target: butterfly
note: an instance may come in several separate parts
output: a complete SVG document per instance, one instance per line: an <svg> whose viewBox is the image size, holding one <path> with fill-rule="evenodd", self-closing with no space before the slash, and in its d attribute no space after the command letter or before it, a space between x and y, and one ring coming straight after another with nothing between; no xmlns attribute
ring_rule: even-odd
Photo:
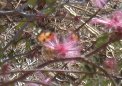
<svg viewBox="0 0 122 86"><path fill-rule="evenodd" d="M57 34L53 32L43 32L39 34L37 38L39 42L41 42L44 46L46 51L43 51L47 53L46 54L52 55L54 57L56 55L59 57L72 57L79 56L80 54L79 39L78 35L74 33L70 32L66 34Z"/></svg>
<svg viewBox="0 0 122 86"><path fill-rule="evenodd" d="M52 32L46 31L48 32L42 32L37 36L37 40L42 43L46 42L47 41L52 40L54 37L54 33Z"/></svg>
<svg viewBox="0 0 122 86"><path fill-rule="evenodd" d="M47 42L54 39L54 32L48 31L44 31L40 33L39 34L37 37L37 41L41 43L42 45ZM42 54L44 58L44 60L48 60L54 58L54 53L52 49L46 48L45 45L42 49ZM46 57L46 58L45 59L45 57Z"/></svg>

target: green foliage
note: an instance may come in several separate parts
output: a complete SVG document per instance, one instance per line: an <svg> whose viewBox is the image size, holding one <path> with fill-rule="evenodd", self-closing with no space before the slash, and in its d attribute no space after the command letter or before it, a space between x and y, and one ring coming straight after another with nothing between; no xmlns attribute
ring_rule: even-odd
<svg viewBox="0 0 122 86"><path fill-rule="evenodd" d="M96 68L94 66L87 64L84 65L84 70L88 72L92 72L90 73L95 72L96 72Z"/></svg>
<svg viewBox="0 0 122 86"><path fill-rule="evenodd" d="M83 86L108 86L110 82L110 81L105 79L104 77L97 75L96 76L92 78L86 77L85 80L87 80L86 84Z"/></svg>
<svg viewBox="0 0 122 86"><path fill-rule="evenodd" d="M30 8L33 8L36 4L38 0L28 0L28 2L27 2Z"/></svg>
<svg viewBox="0 0 122 86"><path fill-rule="evenodd" d="M30 40L26 40L26 50L31 50L31 41Z"/></svg>
<svg viewBox="0 0 122 86"><path fill-rule="evenodd" d="M49 7L48 7L42 10L42 12L46 15L48 15L54 12L55 11L55 7L51 6Z"/></svg>
<svg viewBox="0 0 122 86"><path fill-rule="evenodd" d="M106 33L102 34L99 38L97 38L95 46L97 47L95 48L97 48L106 43L107 41L108 43L108 39L109 35L108 33Z"/></svg>
<svg viewBox="0 0 122 86"><path fill-rule="evenodd" d="M17 24L15 28L18 29L20 29L27 21L27 19L25 18ZM24 22L23 23L23 21L24 21Z"/></svg>
<svg viewBox="0 0 122 86"><path fill-rule="evenodd" d="M98 55L94 56L92 60L94 60L92 61L98 65L101 65L102 64L106 57L105 56L101 56Z"/></svg>
<svg viewBox="0 0 122 86"><path fill-rule="evenodd" d="M46 4L51 5L52 5L58 0L45 0L46 2Z"/></svg>
<svg viewBox="0 0 122 86"><path fill-rule="evenodd" d="M5 55L2 53L0 53L0 59L2 59Z"/></svg>

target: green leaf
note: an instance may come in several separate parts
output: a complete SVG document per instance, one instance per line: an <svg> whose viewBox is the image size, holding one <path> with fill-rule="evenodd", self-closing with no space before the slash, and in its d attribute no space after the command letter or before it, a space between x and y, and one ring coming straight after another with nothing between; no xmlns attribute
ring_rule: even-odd
<svg viewBox="0 0 122 86"><path fill-rule="evenodd" d="M94 57L93 55L92 61L98 65L102 64L106 57L104 56L95 55Z"/></svg>
<svg viewBox="0 0 122 86"><path fill-rule="evenodd" d="M30 40L27 40L26 43L26 50L31 50L31 45Z"/></svg>
<svg viewBox="0 0 122 86"><path fill-rule="evenodd" d="M96 46L95 44L96 48L97 48L106 43L107 41L108 43L108 35L109 34L105 33L103 35L96 40Z"/></svg>
<svg viewBox="0 0 122 86"><path fill-rule="evenodd" d="M2 53L0 53L0 58L3 58L5 55Z"/></svg>
<svg viewBox="0 0 122 86"><path fill-rule="evenodd" d="M55 3L57 1L55 0L46 0L46 4L51 5Z"/></svg>
<svg viewBox="0 0 122 86"><path fill-rule="evenodd" d="M91 65L85 64L84 67L85 69L84 70L88 72L95 72L96 70L96 68Z"/></svg>
<svg viewBox="0 0 122 86"><path fill-rule="evenodd" d="M90 79L88 79L86 84L83 86L93 86L93 81Z"/></svg>
<svg viewBox="0 0 122 86"><path fill-rule="evenodd" d="M22 22L25 21L27 21L27 19L24 19L20 22L19 22L15 28L18 29L22 27L26 22Z"/></svg>
<svg viewBox="0 0 122 86"><path fill-rule="evenodd" d="M87 81L85 85L83 86L108 86L110 84L110 80L104 78L103 76L96 75L92 78L86 77L85 80Z"/></svg>
<svg viewBox="0 0 122 86"><path fill-rule="evenodd" d="M54 12L55 10L55 8L53 7L49 7L44 9L43 8L42 12L47 15L48 15Z"/></svg>
<svg viewBox="0 0 122 86"><path fill-rule="evenodd" d="M30 8L32 8L36 5L37 1L38 0L28 0L28 2L27 2Z"/></svg>

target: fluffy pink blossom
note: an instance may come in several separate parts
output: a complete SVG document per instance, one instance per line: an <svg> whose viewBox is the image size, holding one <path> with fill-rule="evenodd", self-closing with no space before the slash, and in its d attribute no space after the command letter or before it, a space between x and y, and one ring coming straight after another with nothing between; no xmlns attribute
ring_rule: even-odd
<svg viewBox="0 0 122 86"><path fill-rule="evenodd" d="M58 57L68 58L73 57L79 57L80 55L81 47L80 49L79 43L77 38L73 33L69 33L69 34L65 36L60 36L59 38L57 34L54 34L54 38L53 39L48 41L44 43L44 47L45 45L48 49L49 48L55 52Z"/></svg>
<svg viewBox="0 0 122 86"><path fill-rule="evenodd" d="M113 57L109 58L106 58L104 62L104 66L107 68L111 69L115 69L117 66L117 62L115 58Z"/></svg>
<svg viewBox="0 0 122 86"><path fill-rule="evenodd" d="M118 68L117 63L117 61L115 57L107 57L104 62L103 65L106 70L111 73L116 73Z"/></svg>
<svg viewBox="0 0 122 86"><path fill-rule="evenodd" d="M95 6L99 8L103 8L107 2L109 0L91 0L91 1L94 7Z"/></svg>
<svg viewBox="0 0 122 86"><path fill-rule="evenodd" d="M122 11L115 11L110 18L104 18L106 17L98 18L94 18L91 20L91 24L102 24L108 27L108 28L112 28L110 29L117 31L115 32L119 32L122 31Z"/></svg>

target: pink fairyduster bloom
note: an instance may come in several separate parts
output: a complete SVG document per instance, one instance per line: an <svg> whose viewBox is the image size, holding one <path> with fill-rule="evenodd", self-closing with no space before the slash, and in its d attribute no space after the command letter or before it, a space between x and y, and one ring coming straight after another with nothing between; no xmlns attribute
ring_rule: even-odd
<svg viewBox="0 0 122 86"><path fill-rule="evenodd" d="M74 57L79 57L80 55L81 48L80 48L77 36L75 34L71 33L70 33L66 36L58 37L57 34L54 34L54 38L44 43L44 47L45 46L50 49L54 51L56 54L57 55L61 57L67 58Z"/></svg>
<svg viewBox="0 0 122 86"><path fill-rule="evenodd" d="M115 58L106 58L104 62L104 64L107 68L114 69L116 68L116 63L117 63Z"/></svg>
<svg viewBox="0 0 122 86"><path fill-rule="evenodd" d="M112 57L107 57L104 62L105 63L103 63L105 68L109 71L112 72L113 71L114 73L117 69L117 62L116 58Z"/></svg>
<svg viewBox="0 0 122 86"><path fill-rule="evenodd" d="M99 8L103 8L107 2L109 0L91 0L92 4L95 6Z"/></svg>
<svg viewBox="0 0 122 86"><path fill-rule="evenodd" d="M102 24L108 27L109 28L111 28L117 32L118 32L122 31L122 11L116 11L112 14L111 18L104 18L106 17L100 18L94 18L91 20L91 24Z"/></svg>

